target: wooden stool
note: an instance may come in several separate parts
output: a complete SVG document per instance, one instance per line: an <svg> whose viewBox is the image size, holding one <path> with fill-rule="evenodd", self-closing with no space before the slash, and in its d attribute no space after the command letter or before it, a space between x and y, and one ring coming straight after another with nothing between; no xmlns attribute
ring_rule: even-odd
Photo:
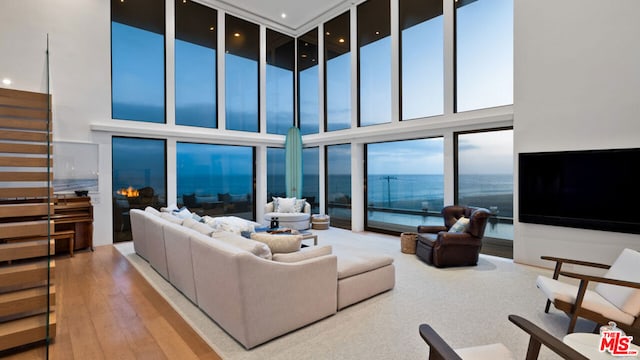
<svg viewBox="0 0 640 360"><path fill-rule="evenodd" d="M50 238L54 240L57 243L58 240L67 240L68 242L70 258L74 256L75 238L75 230L63 230L57 232L51 233ZM39 240L47 240L49 236L33 236L31 237L27 237L13 238L3 239L0 242L9 243L13 243L30 241ZM11 261L8 262L11 263Z"/></svg>
<svg viewBox="0 0 640 360"><path fill-rule="evenodd" d="M51 234L51 238L55 240L56 242L61 239L67 239L68 241L70 257L74 256L73 250L74 252L75 242L75 231L73 230L61 230L63 231L58 231Z"/></svg>

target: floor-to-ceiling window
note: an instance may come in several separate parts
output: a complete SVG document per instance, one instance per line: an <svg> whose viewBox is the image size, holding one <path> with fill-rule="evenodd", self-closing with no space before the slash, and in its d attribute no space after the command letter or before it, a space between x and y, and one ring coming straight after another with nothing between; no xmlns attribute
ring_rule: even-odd
<svg viewBox="0 0 640 360"><path fill-rule="evenodd" d="M271 202L273 197L286 197L285 166L285 148L280 148L268 147L267 150L267 202Z"/></svg>
<svg viewBox="0 0 640 360"><path fill-rule="evenodd" d="M303 160L303 186L302 195L311 206L312 213L319 213L319 205L320 201L319 194L319 172L320 168L319 159L319 147L313 147L309 148L304 148L302 152Z"/></svg>
<svg viewBox="0 0 640 360"><path fill-rule="evenodd" d="M254 203L255 195L254 183L255 165L255 148L247 146L240 146L178 142L176 147L177 155L177 204L185 206L197 214L213 216L225 214L236 216L251 220L255 219Z"/></svg>
<svg viewBox="0 0 640 360"><path fill-rule="evenodd" d="M346 12L329 21L324 24L325 84L325 106L326 130L330 131L343 129L347 129L351 127L351 70L350 41L350 13Z"/></svg>
<svg viewBox="0 0 640 360"><path fill-rule="evenodd" d="M502 255L509 257L513 235L513 130L509 129L456 134L456 161L457 165L456 192L456 204L487 208L492 213L485 231L485 237L496 239L508 240L510 243L496 243L507 248L507 253Z"/></svg>
<svg viewBox="0 0 640 360"><path fill-rule="evenodd" d="M255 132L259 132L259 57L260 51L259 26L255 24L227 14L225 18L225 99L226 129Z"/></svg>
<svg viewBox="0 0 640 360"><path fill-rule="evenodd" d="M301 135L319 133L319 92L318 88L319 84L318 47L318 29L316 28L304 34L297 39L297 55L298 77L298 115Z"/></svg>
<svg viewBox="0 0 640 360"><path fill-rule="evenodd" d="M163 2L150 0L130 1L111 0L111 49L112 101L112 119L131 120L160 123L165 123L165 7Z"/></svg>
<svg viewBox="0 0 640 360"><path fill-rule="evenodd" d="M266 111L267 133L285 135L294 122L294 90L295 42L293 38L275 31L268 29L266 31Z"/></svg>
<svg viewBox="0 0 640 360"><path fill-rule="evenodd" d="M513 104L513 0L459 0L455 2L456 82L456 112Z"/></svg>
<svg viewBox="0 0 640 360"><path fill-rule="evenodd" d="M214 128L217 127L217 60L217 11L192 1L175 0L175 124Z"/></svg>
<svg viewBox="0 0 640 360"><path fill-rule="evenodd" d="M330 215L330 224L337 227L351 229L351 209L352 205L351 186L351 144L339 144L326 146L326 207L328 215Z"/></svg>
<svg viewBox="0 0 640 360"><path fill-rule="evenodd" d="M442 0L399 0L399 18L401 47L400 58L401 69L400 88L401 120L407 120L444 114L444 52L443 37L444 25Z"/></svg>
<svg viewBox="0 0 640 360"><path fill-rule="evenodd" d="M359 125L365 126L392 122L392 85L391 64L390 5L389 0L369 0L357 6L358 62L359 66L358 83L359 107L358 105Z"/></svg>
<svg viewBox="0 0 640 360"><path fill-rule="evenodd" d="M366 224L367 228L389 231L415 231L416 225L442 225L442 219L440 214L444 201L444 158L443 137L375 143L366 144Z"/></svg>
<svg viewBox="0 0 640 360"><path fill-rule="evenodd" d="M131 230L129 213L130 209L143 209L149 206L159 209L167 204L166 171L166 140L122 137L112 137L112 190L113 212L113 241L115 242L131 240Z"/></svg>

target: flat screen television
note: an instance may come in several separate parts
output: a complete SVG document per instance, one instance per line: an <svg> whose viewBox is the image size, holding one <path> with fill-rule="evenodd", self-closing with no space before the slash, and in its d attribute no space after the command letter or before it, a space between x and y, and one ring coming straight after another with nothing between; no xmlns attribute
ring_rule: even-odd
<svg viewBox="0 0 640 360"><path fill-rule="evenodd" d="M525 153L519 153L519 222L532 223L627 233L640 234L640 148L624 149Z"/></svg>

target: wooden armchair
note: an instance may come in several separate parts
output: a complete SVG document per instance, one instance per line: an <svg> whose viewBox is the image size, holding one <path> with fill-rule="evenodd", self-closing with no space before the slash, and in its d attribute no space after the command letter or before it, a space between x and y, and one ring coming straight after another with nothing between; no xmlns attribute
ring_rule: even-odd
<svg viewBox="0 0 640 360"><path fill-rule="evenodd" d="M553 278L539 276L536 282L537 286L548 298L544 311L548 313L551 303L557 309L565 312L571 319L568 328L568 333L573 332L578 316L598 323L596 329L612 320L629 335L633 336L636 343L640 337L640 252L625 248L611 266L597 263L555 257L543 256L542 259L556 262ZM570 264L594 268L609 269L603 276L588 275L572 272L562 271L562 264ZM579 280L578 286L558 281L560 275ZM598 284L591 289L588 288L590 282Z"/></svg>
<svg viewBox="0 0 640 360"><path fill-rule="evenodd" d="M438 335L436 331L426 324L422 324L419 328L420 335L429 346L429 360L461 360L465 358L500 359L515 359L514 355L501 343L454 350ZM517 315L509 315L509 320L530 335L529 345L526 356L527 360L537 359L542 345L544 345L564 359L586 360L587 358L569 346L529 321Z"/></svg>

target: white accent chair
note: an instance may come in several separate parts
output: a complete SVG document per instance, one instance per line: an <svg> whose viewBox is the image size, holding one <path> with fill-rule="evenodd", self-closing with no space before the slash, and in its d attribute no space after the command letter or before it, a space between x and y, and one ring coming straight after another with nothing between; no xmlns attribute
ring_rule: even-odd
<svg viewBox="0 0 640 360"><path fill-rule="evenodd" d="M274 206L273 202L270 202L265 205L265 213L264 217L265 225L268 226L272 218L277 217L279 222L279 227L284 227L299 230L305 230L310 228L311 207L309 203L306 201L302 212L293 212L287 213L274 211Z"/></svg>
<svg viewBox="0 0 640 360"><path fill-rule="evenodd" d="M548 299L545 309L547 313L552 302L557 309L564 311L571 318L568 329L568 333L573 332L578 317L589 319L601 326L613 321L629 335L640 336L640 252L630 249L624 249L611 266L603 264L560 258L543 256L542 259L556 262L553 278L538 276L536 283L538 288L546 295ZM603 276L588 275L571 272L561 271L562 264L570 264L594 268L609 269ZM579 280L579 286L563 282L558 279L560 275ZM595 287L588 288L589 282L598 283Z"/></svg>

